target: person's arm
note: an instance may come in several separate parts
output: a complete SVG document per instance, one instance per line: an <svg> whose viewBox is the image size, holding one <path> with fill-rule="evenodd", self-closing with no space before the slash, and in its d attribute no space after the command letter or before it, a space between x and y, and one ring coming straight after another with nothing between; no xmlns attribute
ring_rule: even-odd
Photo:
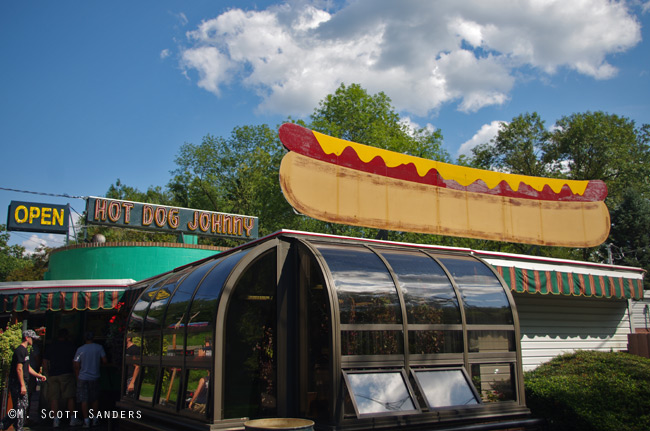
<svg viewBox="0 0 650 431"><path fill-rule="evenodd" d="M47 380L46 379L46 377L44 375L37 372L28 364L27 366L29 367L28 370L29 374L43 381Z"/></svg>
<svg viewBox="0 0 650 431"><path fill-rule="evenodd" d="M198 397L201 393L204 387L205 378L201 378L198 383L197 387L194 392L193 396L189 404L189 408L191 408L194 402Z"/></svg>
<svg viewBox="0 0 650 431"><path fill-rule="evenodd" d="M139 375L140 367L139 365L134 365L134 371L127 388L127 392L133 392L135 387L135 383L138 376Z"/></svg>
<svg viewBox="0 0 650 431"><path fill-rule="evenodd" d="M16 366L17 374L20 385L20 394L24 396L27 392L23 374L23 368L24 364L20 363L19 362Z"/></svg>

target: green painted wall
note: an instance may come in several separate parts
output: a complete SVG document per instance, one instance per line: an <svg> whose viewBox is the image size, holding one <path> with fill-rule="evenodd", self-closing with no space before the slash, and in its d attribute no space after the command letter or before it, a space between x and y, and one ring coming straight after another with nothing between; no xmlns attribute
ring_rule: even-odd
<svg viewBox="0 0 650 431"><path fill-rule="evenodd" d="M129 279L140 280L166 272L175 268L219 253L219 249L196 246L175 244L152 246L141 243L130 245L112 245L108 244L94 244L86 246L70 246L52 253L49 260L48 271L45 275L45 280L92 279Z"/></svg>

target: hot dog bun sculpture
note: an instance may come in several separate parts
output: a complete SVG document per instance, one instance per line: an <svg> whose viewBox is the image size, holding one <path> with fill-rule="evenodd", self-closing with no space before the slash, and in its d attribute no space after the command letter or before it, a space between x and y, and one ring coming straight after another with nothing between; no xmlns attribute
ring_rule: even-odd
<svg viewBox="0 0 650 431"><path fill-rule="evenodd" d="M324 221L382 229L567 247L589 247L601 244L608 236L610 224L609 213L603 201L608 193L603 181L580 181L524 176L470 168L415 157L328 136L290 123L281 125L279 132L280 140L289 151L283 158L280 169L280 183L286 199L298 212Z"/></svg>

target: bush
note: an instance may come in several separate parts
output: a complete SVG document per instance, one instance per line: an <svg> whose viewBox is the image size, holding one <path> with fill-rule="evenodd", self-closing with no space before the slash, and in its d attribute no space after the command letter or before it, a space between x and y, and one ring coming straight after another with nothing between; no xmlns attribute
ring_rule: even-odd
<svg viewBox="0 0 650 431"><path fill-rule="evenodd" d="M4 388L7 378L14 349L22 342L22 323L18 323L14 325L8 324L4 331L0 330L0 389Z"/></svg>
<svg viewBox="0 0 650 431"><path fill-rule="evenodd" d="M619 352L580 351L575 353L561 355L532 371L525 373L526 403L535 416L546 419L551 430L615 430L619 431L650 430L650 359Z"/></svg>

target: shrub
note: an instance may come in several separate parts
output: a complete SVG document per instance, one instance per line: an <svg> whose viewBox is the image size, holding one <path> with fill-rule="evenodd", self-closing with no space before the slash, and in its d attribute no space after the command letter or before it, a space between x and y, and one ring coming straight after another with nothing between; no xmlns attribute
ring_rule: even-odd
<svg viewBox="0 0 650 431"><path fill-rule="evenodd" d="M551 430L615 430L619 431L650 430L650 359L619 352L580 351L575 353L561 355L532 371L525 373L526 401L533 414L547 420Z"/></svg>
<svg viewBox="0 0 650 431"><path fill-rule="evenodd" d="M4 331L0 330L0 389L4 388L7 378L14 349L22 342L22 323L18 323L14 325L8 324Z"/></svg>

